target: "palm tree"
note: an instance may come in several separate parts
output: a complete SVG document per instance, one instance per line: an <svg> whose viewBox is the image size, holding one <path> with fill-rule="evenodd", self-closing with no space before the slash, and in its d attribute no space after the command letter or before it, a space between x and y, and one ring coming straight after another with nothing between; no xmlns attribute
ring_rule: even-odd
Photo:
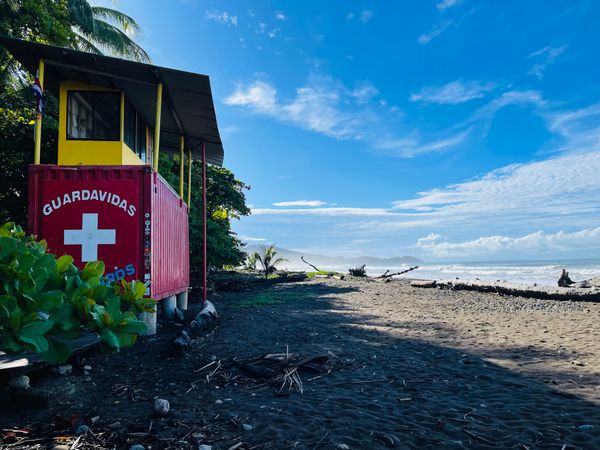
<svg viewBox="0 0 600 450"><path fill-rule="evenodd" d="M274 243L272 246L266 247L262 249L262 255L257 252L257 260L261 263L266 279L272 273L276 271L276 265L282 262L287 260L283 258L276 258L277 253Z"/></svg>
<svg viewBox="0 0 600 450"><path fill-rule="evenodd" d="M258 252L253 252L248 254L244 263L243 269L249 271L255 271L256 269L256 265L259 259L259 255Z"/></svg>
<svg viewBox="0 0 600 450"><path fill-rule="evenodd" d="M115 9L90 5L88 0L68 0L68 8L79 49L85 51L98 54L107 53L143 62L150 62L149 55L131 38L140 31L139 26L133 18Z"/></svg>

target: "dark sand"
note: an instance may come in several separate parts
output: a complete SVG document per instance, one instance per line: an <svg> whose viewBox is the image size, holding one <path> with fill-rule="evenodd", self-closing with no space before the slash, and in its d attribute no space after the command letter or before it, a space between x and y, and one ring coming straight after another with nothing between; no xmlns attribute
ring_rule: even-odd
<svg viewBox="0 0 600 450"><path fill-rule="evenodd" d="M278 294L254 292L224 295L213 298L222 319L218 328L208 336L197 341L192 352L181 358L172 357L170 343L177 329L164 326L156 337L144 339L135 347L116 355L91 354L84 363L93 366L87 382L83 373L62 377L40 374L31 381L35 387L51 382L75 392L46 409L0 413L0 428L29 427L28 439L40 439L13 448L52 448L53 442L71 446L75 440L70 424L87 423L95 434L81 438L74 448L126 448L135 443L150 448L198 448L199 442L221 448L257 449L314 448L460 448L600 448L600 304L529 300L488 294L432 289L418 289L399 283L327 280L277 286ZM194 372L215 359L223 361L285 351L287 346L290 353L309 355L329 353L334 368L330 374L311 380L312 375L302 375L305 392L278 397L276 386L228 382L225 375L214 376L210 383L203 381L208 371ZM152 399L157 396L170 400L171 410L167 418L152 418ZM265 302L275 299L284 303L254 307L240 307L240 302L257 300ZM0 447L4 448L15 439L3 437ZM242 423L254 427L245 431Z"/></svg>

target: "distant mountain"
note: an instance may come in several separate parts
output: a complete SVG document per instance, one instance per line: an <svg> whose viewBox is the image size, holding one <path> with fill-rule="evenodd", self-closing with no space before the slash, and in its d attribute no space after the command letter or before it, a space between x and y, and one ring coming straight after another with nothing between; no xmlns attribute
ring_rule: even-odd
<svg viewBox="0 0 600 450"><path fill-rule="evenodd" d="M299 259L303 256L305 260L323 270L340 268L338 266L353 267L365 265L368 267L380 267L391 268L406 265L415 265L422 264L424 261L412 256L406 256L386 258L381 258L369 256L351 257L335 257L299 252L277 247L278 256L286 259L286 263L282 263L280 267L284 268L310 270L310 267ZM256 251L260 252L261 247L256 245L251 245L244 248L247 253Z"/></svg>

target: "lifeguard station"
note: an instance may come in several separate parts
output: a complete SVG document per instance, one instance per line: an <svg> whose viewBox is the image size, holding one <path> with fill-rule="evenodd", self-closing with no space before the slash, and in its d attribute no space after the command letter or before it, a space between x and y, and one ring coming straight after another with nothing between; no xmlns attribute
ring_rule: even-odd
<svg viewBox="0 0 600 450"><path fill-rule="evenodd" d="M203 295L206 300L206 164L222 165L224 153L219 133L208 76L4 37L0 37L0 43L32 74L37 74L40 87L59 99L58 159L55 165L40 165L42 113L36 117L34 164L30 166L29 197L29 231L47 240L50 250L58 255L71 254L79 267L92 260L105 261L107 280L139 279L148 284L147 295L163 302L163 312L168 316L176 306L186 309L189 286L189 250L188 215L193 158L202 162L204 232L202 245L204 250ZM177 193L158 175L159 153L165 151L179 156L179 188ZM189 188L184 200L184 184Z"/></svg>

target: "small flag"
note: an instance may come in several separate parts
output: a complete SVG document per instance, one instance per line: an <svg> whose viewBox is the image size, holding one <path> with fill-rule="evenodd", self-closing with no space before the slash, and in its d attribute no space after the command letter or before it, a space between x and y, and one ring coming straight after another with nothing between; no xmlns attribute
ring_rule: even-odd
<svg viewBox="0 0 600 450"><path fill-rule="evenodd" d="M40 81L39 80L37 72L36 75L34 83L32 87L36 100L36 111L42 114L44 113L44 103L43 92Z"/></svg>

